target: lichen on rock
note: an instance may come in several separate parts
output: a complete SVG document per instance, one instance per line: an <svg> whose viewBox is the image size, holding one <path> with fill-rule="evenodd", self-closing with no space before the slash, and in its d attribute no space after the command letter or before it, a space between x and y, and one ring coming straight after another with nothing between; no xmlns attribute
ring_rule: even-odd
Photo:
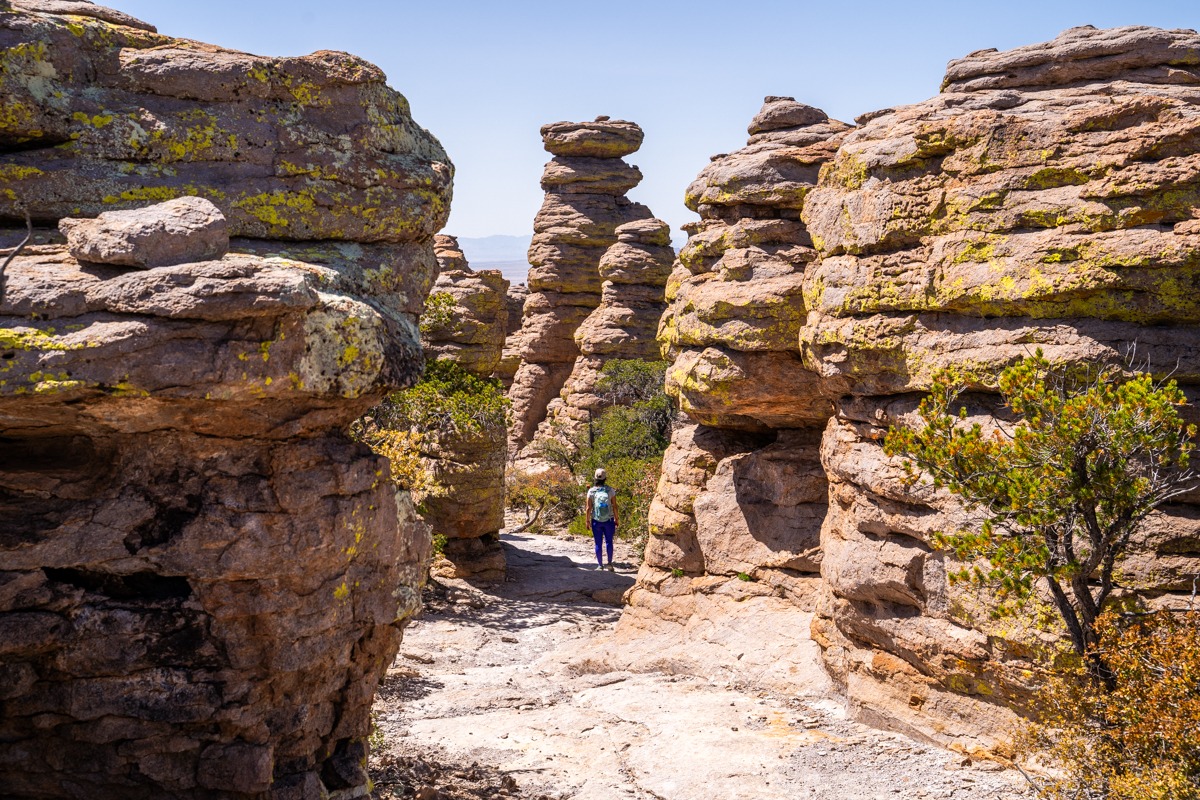
<svg viewBox="0 0 1200 800"><path fill-rule="evenodd" d="M79 0L12 0L0 14L1 217L16 219L26 207L38 223L32 242L6 269L0 306L0 646L0 781L6 797L189 798L358 797L367 787L363 764L374 688L398 648L402 626L416 611L431 542L407 495L391 486L388 463L346 436L347 425L389 392L417 380L423 363L416 320L436 272L430 237L444 222L453 170L435 139L412 122L406 103L371 65L344 53L272 60L164 36L123 14ZM209 221L185 236L173 230L180 202L131 212L135 225L65 224L70 237L102 225L103 247L68 245L48 224L185 196L206 198ZM25 232L6 230L0 243L13 245ZM347 124L358 133L332 148Z"/></svg>

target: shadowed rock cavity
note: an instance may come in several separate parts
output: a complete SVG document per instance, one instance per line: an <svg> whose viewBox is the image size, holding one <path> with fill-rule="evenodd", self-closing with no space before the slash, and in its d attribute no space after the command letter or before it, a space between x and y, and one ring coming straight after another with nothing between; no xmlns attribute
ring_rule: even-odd
<svg viewBox="0 0 1200 800"><path fill-rule="evenodd" d="M787 98L770 97L752 123L747 148L714 158L688 190L687 205L700 214L670 282L659 339L674 360L667 385L693 423L676 431L651 512L651 540L620 629L630 642L648 628L711 632L713 624L734 630L751 604L791 603L796 621L809 618L830 674L861 719L967 750L994 747L1029 698L1031 672L1063 637L1056 625L1029 617L996 622L988 593L947 579L960 565L932 546L933 534L964 524L965 514L951 497L908 488L898 461L885 457L881 444L888 427L910 417L938 367L959 366L978 376L970 412L985 425L996 411L995 376L1039 346L1054 363L1118 363L1133 351L1156 374L1172 373L1193 398L1200 387L1200 270L1200 94L1200 37L1193 31L1076 28L1047 43L1001 53L987 50L950 63L942 94L922 103L864 115L855 129ZM1149 545L1126 558L1121 583L1153 606L1180 602L1172 593L1191 591L1184 572L1194 572L1200 497L1184 497L1151 519ZM715 612L711 598L744 599ZM736 585L738 572L767 593Z"/></svg>
<svg viewBox="0 0 1200 800"><path fill-rule="evenodd" d="M340 52L273 60L168 37L118 12L71 0L15 0L0 15L0 97L7 112L0 124L0 218L17 219L25 206L39 223L31 246L7 268L0 300L0 785L10 798L312 798L360 796L365 790L364 744L375 685L397 650L403 623L416 611L430 539L406 495L393 490L386 462L346 437L346 426L391 390L417 380L423 359L415 322L436 271L430 238L446 219L452 168L437 141L412 121L405 101L372 65ZM48 224L195 195L108 225L85 247L74 240L96 222L64 223L71 247ZM7 230L0 243L11 247L25 232ZM180 218L199 232L180 235Z"/></svg>

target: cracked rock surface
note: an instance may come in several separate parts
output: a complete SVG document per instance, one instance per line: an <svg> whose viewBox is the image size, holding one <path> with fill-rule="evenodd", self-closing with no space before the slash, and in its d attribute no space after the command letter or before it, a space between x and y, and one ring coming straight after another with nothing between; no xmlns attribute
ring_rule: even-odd
<svg viewBox="0 0 1200 800"><path fill-rule="evenodd" d="M611 604L632 581L632 554L619 542L616 574L594 571L590 540L569 537L505 535L510 582L484 592L456 583L408 629L402 651L386 677L374 710L385 740L381 766L400 755L417 753L435 763L474 764L475 772L491 776L487 786L472 794L469 781L426 772L378 797L410 797L424 787L454 798L515 797L584 800L705 800L715 797L761 800L772 797L862 800L893 797L1010 800L1026 797L1020 777L986 762L978 762L849 721L839 705L816 696L784 696L747 680L709 679L673 669L669 660L637 671L610 665L621 646L612 636L620 609ZM815 646L811 651L812 667L819 669Z"/></svg>

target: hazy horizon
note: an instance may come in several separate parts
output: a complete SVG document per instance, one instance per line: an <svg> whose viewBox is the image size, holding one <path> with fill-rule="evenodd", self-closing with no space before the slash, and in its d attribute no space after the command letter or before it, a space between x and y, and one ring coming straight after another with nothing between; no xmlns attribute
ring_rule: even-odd
<svg viewBox="0 0 1200 800"><path fill-rule="evenodd" d="M461 237L526 236L542 200L539 178L546 159L538 131L546 121L591 119L600 114L637 121L647 132L643 149L627 160L639 165L646 179L629 194L675 228L696 217L682 205L684 190L713 154L743 147L747 125L766 95L793 96L845 121L872 110L920 101L937 93L947 61L987 47L1003 49L1045 41L1070 26L1140 24L1171 28L1200 28L1200 4L1171 0L1140 7L1118 0L1045 2L1018 0L1002 6L973 7L945 1L908 4L865 2L852 7L767 0L737 9L712 0L678 1L614 0L602 9L536 0L500 6L457 0L421 4L364 0L334 6L312 0L222 0L165 4L158 0L106 0L102 3L139 16L165 33L265 55L300 55L321 49L346 50L378 64L410 102L415 120L441 139L457 169L451 217L444 231Z"/></svg>

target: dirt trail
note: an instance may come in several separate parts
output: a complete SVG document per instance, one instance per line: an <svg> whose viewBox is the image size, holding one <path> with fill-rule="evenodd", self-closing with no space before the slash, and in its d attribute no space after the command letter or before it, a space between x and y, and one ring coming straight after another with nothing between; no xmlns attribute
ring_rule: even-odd
<svg viewBox="0 0 1200 800"><path fill-rule="evenodd" d="M401 653L383 685L375 710L385 746L377 765L378 797L466 798L541 797L583 800L666 800L804 798L871 800L882 798L989 800L1027 797L1019 775L846 720L839 705L831 700L784 697L693 677L650 672L595 672L594 654L617 624L620 594L634 582L635 562L628 548L618 547L618 572L595 572L589 541L569 537L505 535L510 581L488 590L456 584L445 597L433 599L423 615L406 632Z"/></svg>

